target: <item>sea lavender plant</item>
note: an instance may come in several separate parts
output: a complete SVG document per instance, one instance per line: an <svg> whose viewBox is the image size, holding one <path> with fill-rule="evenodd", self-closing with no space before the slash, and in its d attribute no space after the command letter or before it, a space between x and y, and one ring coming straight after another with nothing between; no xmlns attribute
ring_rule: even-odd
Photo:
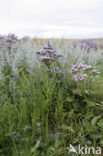
<svg viewBox="0 0 103 156"><path fill-rule="evenodd" d="M90 53L91 49L97 50L98 48L98 44L95 42L91 40L81 40L78 42L73 42L73 46L74 48L78 46L82 47L80 48L83 49L83 48L87 50L88 53L89 51Z"/></svg>
<svg viewBox="0 0 103 156"><path fill-rule="evenodd" d="M92 67L91 65L81 64L75 64L77 65L73 65L71 70L70 71L71 75L72 73L73 79L77 82L82 81L91 76L90 74L99 74L100 72Z"/></svg>
<svg viewBox="0 0 103 156"><path fill-rule="evenodd" d="M55 49L50 41L48 41L47 46L46 44L43 48L43 50L38 50L37 53L38 54L41 56L39 58L41 62L44 62L47 68L47 71L51 71L51 65L53 65L53 62L57 61L59 57L63 56L61 55L56 53L56 49ZM61 72L59 68L60 67L55 67L54 70L56 73L60 73Z"/></svg>
<svg viewBox="0 0 103 156"><path fill-rule="evenodd" d="M17 46L18 42L18 38L13 34L9 34L5 36L0 36L0 48L6 49L5 48L8 50L9 54L12 49L14 50L17 49L18 45Z"/></svg>
<svg viewBox="0 0 103 156"><path fill-rule="evenodd" d="M101 73L97 70L95 69L94 69L93 68L92 73L97 74Z"/></svg>
<svg viewBox="0 0 103 156"><path fill-rule="evenodd" d="M81 47L82 49L82 47L88 50L86 51L89 52L90 52L91 49L97 50L98 48L98 44L95 42L91 40L81 40L79 43Z"/></svg>
<svg viewBox="0 0 103 156"><path fill-rule="evenodd" d="M73 47L76 48L78 44L75 40L73 43Z"/></svg>

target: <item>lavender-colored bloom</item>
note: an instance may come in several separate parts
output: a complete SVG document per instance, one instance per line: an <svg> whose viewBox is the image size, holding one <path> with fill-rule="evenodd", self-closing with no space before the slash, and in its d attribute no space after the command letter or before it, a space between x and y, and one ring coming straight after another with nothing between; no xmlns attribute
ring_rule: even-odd
<svg viewBox="0 0 103 156"><path fill-rule="evenodd" d="M81 77L81 80L85 80L87 78L87 74L83 74Z"/></svg>
<svg viewBox="0 0 103 156"><path fill-rule="evenodd" d="M41 55L46 54L46 51L42 50L38 50L37 53L38 54L43 54Z"/></svg>
<svg viewBox="0 0 103 156"><path fill-rule="evenodd" d="M47 68L47 71L52 73L51 66L54 60L55 61L56 61L58 57L62 56L59 54L54 53L56 52L56 50L50 42L49 40L47 44L47 45L44 46L43 50L41 50L37 51L37 54L41 55L39 58L41 62L42 60L45 64ZM61 73L61 72L58 67L55 67L54 70L54 72L59 73L57 74Z"/></svg>
<svg viewBox="0 0 103 156"><path fill-rule="evenodd" d="M41 50L37 51L37 54L39 54L43 55L48 53L49 56L53 58L56 57L60 57L58 56L55 54L53 54L57 51L56 50L50 42L49 40L47 44L47 45L44 46L44 50ZM54 60L56 59L51 59Z"/></svg>
<svg viewBox="0 0 103 156"><path fill-rule="evenodd" d="M52 57L51 58L52 61L56 61L56 58Z"/></svg>
<svg viewBox="0 0 103 156"><path fill-rule="evenodd" d="M54 54L54 56L52 57L57 58L63 56L59 54Z"/></svg>
<svg viewBox="0 0 103 156"><path fill-rule="evenodd" d="M84 65L83 64L79 64L75 67L79 69L80 69L84 67Z"/></svg>
<svg viewBox="0 0 103 156"><path fill-rule="evenodd" d="M87 74L85 72L84 74L85 70L92 69L92 66L91 65L81 64L82 63L74 65L73 64L71 71L70 69L70 73L71 73L73 77L76 82L85 80L87 78Z"/></svg>
<svg viewBox="0 0 103 156"><path fill-rule="evenodd" d="M40 60L43 61L48 60L52 60L52 57L42 56L41 55Z"/></svg>
<svg viewBox="0 0 103 156"><path fill-rule="evenodd" d="M47 49L46 52L52 53L56 52L56 49L52 48L54 49Z"/></svg>
<svg viewBox="0 0 103 156"><path fill-rule="evenodd" d="M13 46L9 44L5 44L8 49L11 49L12 47Z"/></svg>
<svg viewBox="0 0 103 156"><path fill-rule="evenodd" d="M0 45L5 45L5 43L4 42L0 42Z"/></svg>
<svg viewBox="0 0 103 156"><path fill-rule="evenodd" d="M84 72L87 70L91 70L93 71L88 73L93 73L97 74L101 73L97 70L92 68L94 67L90 66L92 65L80 64L76 64L78 65L73 65L71 71L70 69L70 73L71 73L73 77L76 82L85 80L88 76L87 73Z"/></svg>
<svg viewBox="0 0 103 156"><path fill-rule="evenodd" d="M91 48L89 46L87 49L87 52L90 52Z"/></svg>
<svg viewBox="0 0 103 156"><path fill-rule="evenodd" d="M90 69L92 68L90 64L89 66L84 64L79 64L77 65L73 65L71 70L72 72L76 72L81 69L85 70Z"/></svg>
<svg viewBox="0 0 103 156"><path fill-rule="evenodd" d="M78 44L78 43L74 41L73 43L73 47L76 48Z"/></svg>
<svg viewBox="0 0 103 156"><path fill-rule="evenodd" d="M82 64L77 64L79 65L73 65L71 70L69 71L72 73L78 72L81 68L82 69L86 68L86 65Z"/></svg>
<svg viewBox="0 0 103 156"><path fill-rule="evenodd" d="M53 49L53 47L51 43L50 42L49 40L47 44L47 45L44 46L44 49Z"/></svg>
<svg viewBox="0 0 103 156"><path fill-rule="evenodd" d="M84 70L92 69L92 66L90 65L84 65L83 67L83 71Z"/></svg>
<svg viewBox="0 0 103 156"><path fill-rule="evenodd" d="M8 34L7 39L9 41L15 43L17 41L18 41L17 35L16 37L15 34Z"/></svg>
<svg viewBox="0 0 103 156"><path fill-rule="evenodd" d="M78 75L74 75L73 77L76 82L80 81L79 80L79 79Z"/></svg>
<svg viewBox="0 0 103 156"><path fill-rule="evenodd" d="M93 71L92 69L92 73L99 74L100 72L99 71L94 69Z"/></svg>
<svg viewBox="0 0 103 156"><path fill-rule="evenodd" d="M60 70L59 67L55 67L55 71L59 71Z"/></svg>
<svg viewBox="0 0 103 156"><path fill-rule="evenodd" d="M0 48L4 47L5 45L5 43L1 42L0 43Z"/></svg>
<svg viewBox="0 0 103 156"><path fill-rule="evenodd" d="M78 71L78 69L76 68L74 68L69 71L72 73L74 73Z"/></svg>
<svg viewBox="0 0 103 156"><path fill-rule="evenodd" d="M73 77L76 82L85 80L87 78L87 74L83 74L77 73L79 74L73 75Z"/></svg>
<svg viewBox="0 0 103 156"><path fill-rule="evenodd" d="M0 35L0 39L1 41L4 37L5 36Z"/></svg>
<svg viewBox="0 0 103 156"><path fill-rule="evenodd" d="M62 73L60 72L62 71L58 68L60 67L55 67L54 71L58 74Z"/></svg>
<svg viewBox="0 0 103 156"><path fill-rule="evenodd" d="M46 45L45 44L44 49L51 49Z"/></svg>
<svg viewBox="0 0 103 156"><path fill-rule="evenodd" d="M17 47L16 48L15 45L17 46L17 44L18 38L13 34L9 34L6 36L0 36L0 47L3 48L1 47L6 48L10 50L11 49L16 49ZM13 45L14 45L14 46L13 46Z"/></svg>
<svg viewBox="0 0 103 156"><path fill-rule="evenodd" d="M83 48L87 49L87 52L90 52L91 49L97 50L98 48L98 44L95 42L91 40L83 40L79 41L79 44L81 48Z"/></svg>

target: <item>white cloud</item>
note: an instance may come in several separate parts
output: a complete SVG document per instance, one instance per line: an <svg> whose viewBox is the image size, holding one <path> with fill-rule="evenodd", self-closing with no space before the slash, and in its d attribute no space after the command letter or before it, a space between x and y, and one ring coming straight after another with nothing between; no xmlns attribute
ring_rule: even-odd
<svg viewBox="0 0 103 156"><path fill-rule="evenodd" d="M85 36L85 31L86 33L87 31L86 36L92 35L90 36L101 36L103 35L103 31L102 26L103 28L103 22L102 18L103 10L102 0L4 0L0 0L0 33L4 33L15 32L17 35L36 34L47 37L51 35L53 36L53 35L61 36L63 35L59 35L68 32L67 34L72 36L79 37L80 34L81 36L81 31ZM75 33L74 29L78 29L79 33ZM44 32L45 34L46 35L41 34L41 30L43 34ZM59 33L57 32L60 31Z"/></svg>

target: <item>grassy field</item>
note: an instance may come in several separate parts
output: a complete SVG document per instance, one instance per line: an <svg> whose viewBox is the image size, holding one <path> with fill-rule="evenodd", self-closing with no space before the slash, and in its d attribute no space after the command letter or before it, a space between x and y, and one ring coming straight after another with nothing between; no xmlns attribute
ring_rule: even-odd
<svg viewBox="0 0 103 156"><path fill-rule="evenodd" d="M74 45L72 40L59 40L49 39L54 44L52 45L48 40L24 38L22 40L18 40L14 35L8 35L8 36L0 38L0 156L71 156L88 155L86 156L98 155L102 156L103 152L103 48L97 45L103 41L96 40L89 42L76 40L78 43ZM84 147L94 147L95 149L100 146L102 154L91 151L90 155L83 150L81 154L70 152L69 151L70 144L74 146L77 150L79 144Z"/></svg>

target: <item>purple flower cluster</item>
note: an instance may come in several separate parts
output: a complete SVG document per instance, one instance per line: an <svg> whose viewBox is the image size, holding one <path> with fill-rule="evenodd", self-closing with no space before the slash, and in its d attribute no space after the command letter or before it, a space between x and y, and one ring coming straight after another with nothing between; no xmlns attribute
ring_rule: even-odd
<svg viewBox="0 0 103 156"><path fill-rule="evenodd" d="M80 80L81 81L85 80L87 78L87 74L76 74L78 75L73 75L74 80L77 82Z"/></svg>
<svg viewBox="0 0 103 156"><path fill-rule="evenodd" d="M6 42L11 43L16 43L18 40L17 36L14 35L16 34L8 34L5 39L6 39Z"/></svg>
<svg viewBox="0 0 103 156"><path fill-rule="evenodd" d="M4 39L4 36L2 35L0 35L0 41Z"/></svg>
<svg viewBox="0 0 103 156"><path fill-rule="evenodd" d="M48 61L52 60L53 62L53 58L51 57L46 56L41 56L40 59L42 61L50 60Z"/></svg>
<svg viewBox="0 0 103 156"><path fill-rule="evenodd" d="M79 45L81 48L81 49L84 48L88 51L86 52L90 52L91 49L97 50L98 49L98 45L95 41L89 40L82 40L78 42L73 42L73 46L76 47Z"/></svg>
<svg viewBox="0 0 103 156"><path fill-rule="evenodd" d="M87 73L84 72L90 71L89 72L89 74L91 70L91 73L99 74L100 72L92 67L91 65L81 64L76 64L78 65L73 65L71 71L70 69L70 73L71 73L73 77L76 82L84 80L88 77Z"/></svg>
<svg viewBox="0 0 103 156"><path fill-rule="evenodd" d="M95 42L91 40L81 40L80 43L81 49L83 47L87 49L88 53L91 49L93 49L97 50L98 48L98 44Z"/></svg>
<svg viewBox="0 0 103 156"><path fill-rule="evenodd" d="M10 50L10 49L14 49L17 48L17 43L18 39L14 34L7 34L9 35L5 36L0 35L0 48L4 48L5 47ZM14 46L15 44L16 46Z"/></svg>
<svg viewBox="0 0 103 156"><path fill-rule="evenodd" d="M69 71L72 73L78 72L78 71L82 68L84 71L88 69L92 69L92 66L91 65L81 64L76 64L78 65L73 65L71 70Z"/></svg>
<svg viewBox="0 0 103 156"><path fill-rule="evenodd" d="M46 44L43 48L43 50L38 50L37 53L38 54L40 55L39 60L40 58L40 61L44 62L47 68L47 72L48 71L52 73L51 66L51 64L55 61L60 57L63 55L61 55L56 53L56 50L53 46L49 40L47 44L47 46ZM54 70L54 72L59 73L62 71L57 67L55 67Z"/></svg>
<svg viewBox="0 0 103 156"><path fill-rule="evenodd" d="M95 69L94 69L93 68L92 73L97 74L101 73L97 70Z"/></svg>
<svg viewBox="0 0 103 156"><path fill-rule="evenodd" d="M44 46L44 49L54 49L54 48L51 42L49 40L47 44L47 45Z"/></svg>
<svg viewBox="0 0 103 156"><path fill-rule="evenodd" d="M50 41L48 41L47 45L44 46L43 50L39 50L38 49L37 54L41 55L40 60L45 62L46 61L50 61L48 62L55 61L58 57L62 57L60 56L62 55L54 53L56 52L56 50L53 46Z"/></svg>
<svg viewBox="0 0 103 156"><path fill-rule="evenodd" d="M75 40L73 43L73 47L76 48L78 44Z"/></svg>

